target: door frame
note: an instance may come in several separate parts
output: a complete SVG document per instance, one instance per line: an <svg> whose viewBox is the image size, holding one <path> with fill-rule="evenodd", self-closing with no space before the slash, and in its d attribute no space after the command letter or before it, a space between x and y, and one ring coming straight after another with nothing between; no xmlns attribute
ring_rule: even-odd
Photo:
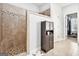
<svg viewBox="0 0 79 59"><path fill-rule="evenodd" d="M67 15L77 13L77 43L78 41L78 12L73 12L75 13L69 13L65 15L64 16L64 38L67 39Z"/></svg>

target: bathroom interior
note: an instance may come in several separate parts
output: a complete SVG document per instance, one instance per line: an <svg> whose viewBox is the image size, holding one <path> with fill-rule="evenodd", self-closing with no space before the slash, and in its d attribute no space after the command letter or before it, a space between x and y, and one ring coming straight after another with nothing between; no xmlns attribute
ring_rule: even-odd
<svg viewBox="0 0 79 59"><path fill-rule="evenodd" d="M0 56L10 56L21 55L19 54L24 53L26 56L28 53L32 53L31 50L33 50L34 52L35 47L37 47L37 42L38 43L38 46L42 43L40 43L41 29L40 30L41 23L39 22L44 21L51 21L50 14L50 10L49 8L44 11L39 13L35 13L29 10L27 10L23 8L18 7L8 3L0 3ZM37 39L39 37L38 41L39 42L34 41L37 40ZM39 28L38 30L36 27L36 26ZM35 44L35 46L34 48L33 44ZM36 20L37 18L38 20L37 22ZM32 27L34 27L34 31L33 29ZM34 19L35 17L35 20L32 20ZM34 37L38 36L37 37L37 38ZM14 4L17 5L19 4ZM34 33L36 34L31 34ZM30 41L28 40L30 39ZM35 42L36 42L36 43L33 43ZM47 16L44 16L45 15ZM29 37L30 35L30 38Z"/></svg>
<svg viewBox="0 0 79 59"><path fill-rule="evenodd" d="M14 3L14 4L9 4L9 3L2 3L2 4L0 4L0 56L6 55L5 56L16 56L16 55L20 55L20 56L23 55L23 56L26 56L26 55L32 55L32 56L42 55L42 50L44 52L43 55L45 55L46 53L49 53L51 50L54 50L55 47L55 44L56 42L62 42L62 41L65 41L66 38L65 37L67 37L67 39L68 39L74 42L76 42L76 43L79 42L77 41L78 37L77 37L78 36L78 26L77 26L79 24L77 23L78 20L77 20L78 19L78 12L72 12L72 11L75 11L73 9L76 9L76 6L78 6L77 4L62 4L62 3L61 4L53 4L52 2L51 7L50 7L50 3L46 3L46 4L45 3L41 3L44 4L42 5L43 6L42 9L40 9L40 11L42 10L42 12L39 12L39 13L37 12L38 10L36 10L37 8L35 7L36 9L31 9L29 8L30 10L24 9L26 6L25 6L26 4L18 4L18 3L17 4ZM34 4L31 5L33 8L34 6L32 6L32 5L36 5L37 6L37 5L39 6L39 5L41 5L40 3L37 3L37 4L34 3ZM20 5L24 8L20 8ZM64 34L64 31L68 33ZM51 54L52 55L53 55L52 52L50 54L47 54L50 55ZM31 10L35 10L36 12L32 11ZM64 37L64 35L66 35L67 34L67 36ZM64 16L66 16L66 19L64 19L65 17ZM67 27L63 25L67 25ZM63 10L63 13L62 13L62 10ZM66 21L65 24L64 21ZM63 45L64 43L61 43ZM56 45L56 46L59 46L59 45ZM27 4L28 6L29 4ZM44 7L43 5L45 5ZM65 7L64 5L66 5ZM69 10L71 10L70 12ZM62 49L59 49L62 50ZM73 6L73 5L75 5ZM47 6L45 7L45 6ZM66 27L64 28L64 27ZM23 6L22 5L23 5ZM62 5L63 5L63 6ZM25 7L24 7L25 6ZM64 6L64 7L63 7ZM72 8L73 7L73 8ZM63 17L64 17L64 18ZM65 30L66 30L66 31ZM67 42L68 43L68 42ZM63 46L62 46L63 47Z"/></svg>

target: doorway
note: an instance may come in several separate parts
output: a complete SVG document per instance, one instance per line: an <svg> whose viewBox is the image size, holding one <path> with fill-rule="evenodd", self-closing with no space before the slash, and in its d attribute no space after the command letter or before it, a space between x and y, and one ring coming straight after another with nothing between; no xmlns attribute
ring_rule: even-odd
<svg viewBox="0 0 79 59"><path fill-rule="evenodd" d="M72 41L77 42L77 13L72 13L74 14L68 14L67 17L67 38Z"/></svg>

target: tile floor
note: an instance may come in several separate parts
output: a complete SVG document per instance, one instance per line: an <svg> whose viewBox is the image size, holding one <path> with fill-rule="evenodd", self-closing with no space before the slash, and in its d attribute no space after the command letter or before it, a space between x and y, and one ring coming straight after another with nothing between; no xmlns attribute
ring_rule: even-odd
<svg viewBox="0 0 79 59"><path fill-rule="evenodd" d="M71 40L70 39L66 39L66 40L59 41L55 43L54 47L55 48L51 50L44 55L46 56L79 56L79 44L78 43ZM75 38L74 37L74 39L75 39Z"/></svg>
<svg viewBox="0 0 79 59"><path fill-rule="evenodd" d="M51 49L49 52L45 53L41 51L39 51L37 52L36 56L79 56L79 44L78 43L72 40L73 38L69 38L70 39L62 40L62 41L55 42L55 44L54 44L54 49ZM24 55L25 57L26 53L25 54L22 54L22 56ZM33 56L33 55L27 55L27 56ZM74 38L74 40L76 39ZM35 55L34 55L35 56Z"/></svg>

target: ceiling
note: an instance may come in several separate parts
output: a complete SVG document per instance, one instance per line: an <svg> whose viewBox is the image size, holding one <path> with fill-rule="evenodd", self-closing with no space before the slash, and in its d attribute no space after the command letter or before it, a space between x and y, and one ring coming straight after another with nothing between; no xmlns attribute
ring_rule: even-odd
<svg viewBox="0 0 79 59"><path fill-rule="evenodd" d="M50 10L48 9L47 10L44 7L48 8L47 6L49 5L49 8L50 8L50 3L31 3L33 4L36 6L41 10L41 9L45 9L45 11L43 11L44 13L40 13L45 15L50 15ZM71 4L71 3L55 3L60 6L61 8L65 7ZM43 7L43 8L42 7Z"/></svg>
<svg viewBox="0 0 79 59"><path fill-rule="evenodd" d="M57 3L62 7L64 7L70 5L72 3Z"/></svg>
<svg viewBox="0 0 79 59"><path fill-rule="evenodd" d="M31 3L38 7L41 7L47 4L49 5L49 3ZM70 5L72 3L55 3L58 4L62 7L64 7Z"/></svg>
<svg viewBox="0 0 79 59"><path fill-rule="evenodd" d="M50 4L48 3L31 3L33 4L37 6L37 7L41 7L47 4Z"/></svg>

